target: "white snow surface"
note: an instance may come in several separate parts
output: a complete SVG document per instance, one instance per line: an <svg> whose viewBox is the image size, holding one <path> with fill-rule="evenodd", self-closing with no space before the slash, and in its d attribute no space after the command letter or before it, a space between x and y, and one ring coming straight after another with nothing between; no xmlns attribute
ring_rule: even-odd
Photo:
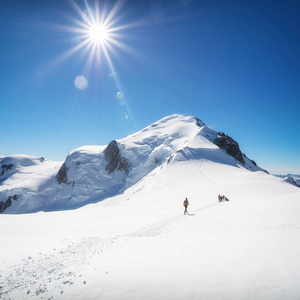
<svg viewBox="0 0 300 300"><path fill-rule="evenodd" d="M119 141L122 155L134 162L127 179L123 171L113 175L116 183L123 185L117 194L97 203L88 204L78 209L21 214L0 214L0 256L0 299L206 299L300 299L299 277L300 273L299 249L300 245L300 189L282 179L271 176L261 171L251 172L210 142L215 133L202 123L195 127L195 118L177 115L166 118L136 134ZM31 158L31 164L20 163L17 167L21 173L12 172L1 185L1 192L19 182L19 191L24 192L25 188L37 196L39 188L44 196L44 202L51 195L58 196L64 189L57 184L54 188L55 175L62 164ZM78 181L90 172L96 177L96 169L90 159L102 170L103 162L100 158L105 147L83 147L71 152L67 159L80 162L80 175L71 169L70 180ZM188 215L183 215L183 200L187 197L190 203ZM227 196L229 201L220 203L217 199L218 194ZM96 189L87 188L87 195L93 191L100 195L100 183ZM61 198L55 208L65 208ZM27 179L26 185L21 183L21 175ZM139 174L138 165L146 169ZM70 197L66 196L64 200L69 201Z"/></svg>

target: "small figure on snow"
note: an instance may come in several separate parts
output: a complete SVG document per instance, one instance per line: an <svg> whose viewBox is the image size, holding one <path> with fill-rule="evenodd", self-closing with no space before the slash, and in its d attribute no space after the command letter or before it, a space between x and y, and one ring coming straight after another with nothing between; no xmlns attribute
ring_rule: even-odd
<svg viewBox="0 0 300 300"><path fill-rule="evenodd" d="M187 206L188 208L189 202L187 198L186 198L183 203L183 204L185 208L184 214L186 214L187 213L188 215Z"/></svg>
<svg viewBox="0 0 300 300"><path fill-rule="evenodd" d="M219 193L218 198L219 202L228 201L230 200L224 195L222 197Z"/></svg>
<svg viewBox="0 0 300 300"><path fill-rule="evenodd" d="M222 202L222 197L219 193L218 197L218 201L221 202Z"/></svg>

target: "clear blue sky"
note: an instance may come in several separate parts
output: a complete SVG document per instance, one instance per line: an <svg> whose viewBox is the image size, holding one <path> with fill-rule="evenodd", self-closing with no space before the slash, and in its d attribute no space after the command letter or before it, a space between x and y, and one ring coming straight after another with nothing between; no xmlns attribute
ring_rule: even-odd
<svg viewBox="0 0 300 300"><path fill-rule="evenodd" d="M98 7L94 1L32 0L0 0L0 141L0 155L25 154L44 157L51 160L64 160L68 153L78 147L86 145L106 145L113 139L120 139L145 127L165 116L176 113L196 116L213 129L224 132L237 140L246 155L271 172L282 173L300 173L300 1L252 0L171 0L151 1L131 0L119 2L113 1L99 1ZM109 27L105 29L111 40L106 39L107 56L99 45L93 56L87 47L79 48L86 39L80 32L88 23L80 12L87 11L86 18L104 13L106 18L113 12ZM81 90L74 85L77 76L85 76L89 86Z"/></svg>

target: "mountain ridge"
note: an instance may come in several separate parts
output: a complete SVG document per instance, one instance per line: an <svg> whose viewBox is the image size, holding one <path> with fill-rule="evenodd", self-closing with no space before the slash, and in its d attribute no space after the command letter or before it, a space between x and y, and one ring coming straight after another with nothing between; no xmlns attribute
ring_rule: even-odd
<svg viewBox="0 0 300 300"><path fill-rule="evenodd" d="M241 168L245 168L251 171L266 171L257 166L255 162L242 153L237 142L222 132L217 132L205 125L198 117L175 114L166 117L123 139L113 140L106 146L84 146L71 151L63 163L53 162L40 158L25 156L15 156L0 158L0 183L0 212L17 213L71 209L93 202L97 202L106 198L123 192L156 169L165 167L174 161L193 160L204 159Z"/></svg>

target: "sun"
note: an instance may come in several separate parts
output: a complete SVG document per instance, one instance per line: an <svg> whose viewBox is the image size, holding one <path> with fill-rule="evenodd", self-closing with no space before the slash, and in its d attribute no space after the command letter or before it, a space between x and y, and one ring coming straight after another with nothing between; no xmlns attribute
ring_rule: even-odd
<svg viewBox="0 0 300 300"><path fill-rule="evenodd" d="M88 30L88 35L91 42L96 44L99 43L104 43L108 38L108 31L106 27L102 24L92 24Z"/></svg>
<svg viewBox="0 0 300 300"><path fill-rule="evenodd" d="M125 14L118 14L128 0L116 0L112 1L108 0L66 0L78 15L68 14L65 17L74 24L55 27L70 34L69 40L72 44L71 48L49 62L43 69L47 70L63 62L68 59L76 53L81 52L79 57L83 64L83 68L80 74L75 78L74 83L79 90L85 90L88 86L88 78L90 74L98 76L99 71L108 71L108 76L115 81L115 89L113 93L124 110L125 119L130 119L133 124L137 128L129 106L126 99L118 73L114 65L112 57L124 58L119 55L118 50L124 51L128 54L144 62L146 61L136 50L121 41L129 37L128 31L124 33L122 32L145 25L144 21L137 21L129 23L123 22ZM92 70L97 72L91 72Z"/></svg>
<svg viewBox="0 0 300 300"><path fill-rule="evenodd" d="M122 23L124 15L118 15L125 4L127 0L115 0L113 5L111 0L83 0L80 2L76 0L67 0L78 16L68 15L67 17L75 26L59 26L60 29L72 34L71 40L74 45L67 51L54 61L59 62L65 60L80 50L85 58L84 74L88 74L91 68L101 66L106 61L111 69L111 73L116 73L112 62L111 55L118 56L118 49L122 50L135 57L143 61L139 53L128 45L121 42L129 36L121 32L137 27L143 26L143 22Z"/></svg>

